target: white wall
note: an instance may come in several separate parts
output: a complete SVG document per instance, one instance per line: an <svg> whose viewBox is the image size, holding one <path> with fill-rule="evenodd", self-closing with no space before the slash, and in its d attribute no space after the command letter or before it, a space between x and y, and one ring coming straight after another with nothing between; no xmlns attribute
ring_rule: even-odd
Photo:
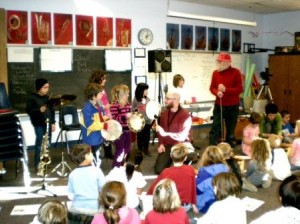
<svg viewBox="0 0 300 224"><path fill-rule="evenodd" d="M265 16L244 12L234 10L180 2L171 0L168 6L168 0L69 0L9 0L0 0L0 7L9 10L16 10L35 11L57 13L65 13L100 16L107 16L115 18L130 18L132 22L132 48L138 47L142 47L137 40L137 34L140 28L147 27L153 30L154 36L154 42L145 50L151 50L160 48L166 49L166 23L174 23L233 29L238 29L242 31L242 37L243 43L253 43L259 48L273 48L279 45L294 45L293 36L288 34L278 35L265 33L269 31L280 33L286 31L292 32L299 31L298 27L300 16L299 12L275 14ZM193 14L208 16L224 17L234 19L248 20L250 21L257 20L258 27L252 27L229 24L224 24L204 21L166 17L168 9L175 11ZM133 63L134 67L132 73L133 77L136 75L147 75L150 88L150 98L157 100L158 95L157 78L154 73L147 73L147 58L137 60L133 59ZM268 53L257 53L250 56L252 62L256 64L256 72L258 73L268 66L267 61ZM30 134L25 137L29 138L28 143L32 144L34 134L29 127ZM173 78L167 76L167 74L162 74L163 80ZM133 82L133 91L136 88ZM259 35L251 35L254 33Z"/></svg>

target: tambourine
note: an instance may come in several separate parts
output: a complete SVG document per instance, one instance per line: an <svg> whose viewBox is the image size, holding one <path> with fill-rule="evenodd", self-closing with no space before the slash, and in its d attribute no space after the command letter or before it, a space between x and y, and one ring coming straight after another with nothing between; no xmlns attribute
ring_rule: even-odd
<svg viewBox="0 0 300 224"><path fill-rule="evenodd" d="M108 141L113 141L119 138L122 133L122 127L120 123L118 121L114 120L111 119L106 122L108 125L108 129L106 130L101 130L101 133L104 139L106 139Z"/></svg>
<svg viewBox="0 0 300 224"><path fill-rule="evenodd" d="M127 119L127 123L130 130L134 132L138 132L142 130L144 128L145 124L145 119L142 113L138 112L132 112L131 117Z"/></svg>
<svg viewBox="0 0 300 224"><path fill-rule="evenodd" d="M148 117L148 118L152 120L157 118L160 114L161 110L161 106L158 102L154 101L149 101L146 106L146 113Z"/></svg>

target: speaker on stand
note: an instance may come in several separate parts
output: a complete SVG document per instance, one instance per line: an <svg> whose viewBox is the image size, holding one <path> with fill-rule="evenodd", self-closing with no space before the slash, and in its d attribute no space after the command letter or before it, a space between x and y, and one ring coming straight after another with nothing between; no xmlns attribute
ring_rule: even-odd
<svg viewBox="0 0 300 224"><path fill-rule="evenodd" d="M159 85L158 102L161 103L162 94L161 79L161 73L164 72L172 72L172 63L171 50L149 50L148 53L148 72L154 72L159 74L158 83L159 81L158 87Z"/></svg>

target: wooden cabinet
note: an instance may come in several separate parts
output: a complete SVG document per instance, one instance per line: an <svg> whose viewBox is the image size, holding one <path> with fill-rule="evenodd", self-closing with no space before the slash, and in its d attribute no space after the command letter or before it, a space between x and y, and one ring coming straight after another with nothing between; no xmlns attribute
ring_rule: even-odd
<svg viewBox="0 0 300 224"><path fill-rule="evenodd" d="M300 119L300 55L269 55L269 68L270 72L273 76L270 77L269 85L274 102L277 104L279 111L288 110L291 115L291 122L295 122L298 119Z"/></svg>

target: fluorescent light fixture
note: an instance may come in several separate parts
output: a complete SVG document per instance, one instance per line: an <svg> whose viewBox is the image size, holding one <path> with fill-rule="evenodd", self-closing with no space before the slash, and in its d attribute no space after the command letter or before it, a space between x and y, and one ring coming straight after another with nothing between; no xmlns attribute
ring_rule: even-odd
<svg viewBox="0 0 300 224"><path fill-rule="evenodd" d="M235 24L239 25L252 26L257 26L257 24L256 22L241 20L232 19L217 17L207 16L203 16L191 14L178 12L168 10L167 16L172 17L184 18L189 19L201 20L217 22Z"/></svg>

